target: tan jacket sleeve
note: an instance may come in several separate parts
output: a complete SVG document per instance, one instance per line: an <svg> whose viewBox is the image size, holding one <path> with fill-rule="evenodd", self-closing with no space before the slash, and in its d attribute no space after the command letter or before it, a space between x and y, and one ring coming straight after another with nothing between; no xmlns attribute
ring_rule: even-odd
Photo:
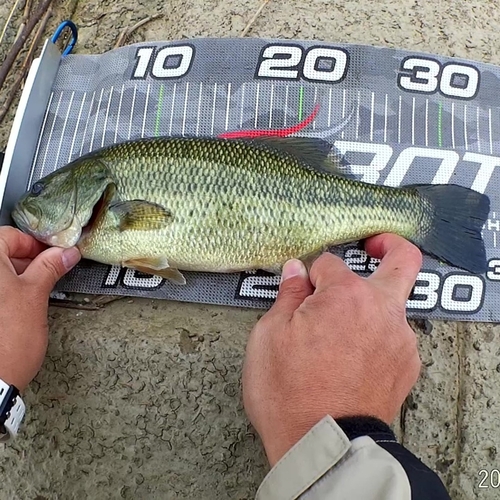
<svg viewBox="0 0 500 500"><path fill-rule="evenodd" d="M258 489L256 500L290 500L294 499L309 500L418 500L422 499L448 500L449 497L435 474L393 439L374 439L368 435L358 436L351 440L332 417L326 416L309 431L270 471ZM409 460L410 470L420 471L426 475L421 478L426 484L411 485L409 475L402 464L403 460ZM395 448L392 453L383 447L386 446ZM372 435L385 437L383 433L378 432ZM429 481L429 474L433 475L433 481ZM435 488L429 492L428 487Z"/></svg>

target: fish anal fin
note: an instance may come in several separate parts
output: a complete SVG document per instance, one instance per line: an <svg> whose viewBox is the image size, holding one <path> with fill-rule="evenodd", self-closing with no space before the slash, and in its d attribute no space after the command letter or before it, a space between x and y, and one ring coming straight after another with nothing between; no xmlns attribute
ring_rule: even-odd
<svg viewBox="0 0 500 500"><path fill-rule="evenodd" d="M178 285L182 285L186 284L185 276L176 268L169 267L167 259L161 257L159 258L141 258L131 259L123 262L122 266L138 270L146 274L156 275L166 279Z"/></svg>
<svg viewBox="0 0 500 500"><path fill-rule="evenodd" d="M128 267L133 267L140 266L154 270L162 270L169 267L168 260L164 257L145 257L143 258L139 258L129 259L123 262L123 266Z"/></svg>
<svg viewBox="0 0 500 500"><path fill-rule="evenodd" d="M109 210L116 214L119 219L119 227L120 231L131 230L154 230L163 228L171 222L172 216L171 212L159 204L153 203L143 200L129 200L125 201L118 201L112 202L109 206Z"/></svg>

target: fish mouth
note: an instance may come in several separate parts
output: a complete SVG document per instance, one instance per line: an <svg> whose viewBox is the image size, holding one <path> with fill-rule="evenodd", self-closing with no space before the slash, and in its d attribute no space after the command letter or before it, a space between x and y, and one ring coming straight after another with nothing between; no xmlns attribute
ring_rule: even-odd
<svg viewBox="0 0 500 500"><path fill-rule="evenodd" d="M11 212L11 216L16 226L24 232L26 232L33 236L37 236L38 235L37 231L40 220L31 213L16 206Z"/></svg>
<svg viewBox="0 0 500 500"><path fill-rule="evenodd" d="M78 219L75 215L70 224L66 227L58 232L44 231L40 231L40 219L27 210L24 210L17 205L11 212L11 216L16 226L23 232L28 234L37 240L49 246L57 246L67 248L75 245L79 238L82 230L81 224L79 223Z"/></svg>

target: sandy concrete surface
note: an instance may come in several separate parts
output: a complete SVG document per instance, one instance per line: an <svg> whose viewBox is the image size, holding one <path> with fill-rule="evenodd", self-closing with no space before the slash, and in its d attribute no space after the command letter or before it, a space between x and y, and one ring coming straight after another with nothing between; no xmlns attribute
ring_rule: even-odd
<svg viewBox="0 0 500 500"><path fill-rule="evenodd" d="M260 445L243 412L240 394L240 372L248 332L262 312L159 301L123 299L95 312L53 308L50 312L50 345L45 365L25 397L28 409L21 437L14 445L0 446L0 500L92 498L177 499L250 499L268 470ZM494 325L436 322L430 335L425 334L419 323L415 324L424 363L423 374L395 426L401 441L441 475L454 500L498 499L500 489L479 489L479 470L500 469L500 395L500 328ZM380 1L270 0L248 35L374 44L464 57L500 64L500 15L497 2L481 0L384 0ZM129 41L176 39L195 36L238 36L259 5L258 1L173 0L167 3L154 0L75 0L58 4L57 16L52 19L51 30L70 13L81 29L77 51L99 53L111 48L121 30L149 14L164 12L165 17L140 29ZM0 146L5 146L11 121L1 127ZM6 18L8 4L0 7L0 21ZM8 40L14 36L14 30L8 30Z"/></svg>

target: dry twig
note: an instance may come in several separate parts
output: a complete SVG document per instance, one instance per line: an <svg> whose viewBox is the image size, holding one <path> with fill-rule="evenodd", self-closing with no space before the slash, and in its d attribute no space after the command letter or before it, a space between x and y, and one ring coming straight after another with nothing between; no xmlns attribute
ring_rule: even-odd
<svg viewBox="0 0 500 500"><path fill-rule="evenodd" d="M20 88L28 72L34 56L34 54L42 37L47 24L52 14L52 7L49 7L39 27L30 47L22 66L18 77L14 83L10 91L6 100L0 109L0 122L1 124L9 110L16 96L17 92Z"/></svg>
<svg viewBox="0 0 500 500"><path fill-rule="evenodd" d="M97 311L103 308L90 304L84 304L66 301L53 300L51 299L48 304L52 307L58 307L62 308L82 310L93 311Z"/></svg>
<svg viewBox="0 0 500 500"><path fill-rule="evenodd" d="M138 22L130 28L125 28L121 33L114 47L115 49L122 46L126 41L127 38L135 31L139 28L146 24L163 16L163 14L159 14L145 18Z"/></svg>
<svg viewBox="0 0 500 500"><path fill-rule="evenodd" d="M120 300L127 298L124 296L104 295L96 296L87 302L80 302L75 300L57 299L49 299L49 305L55 307L83 310L91 310L91 311L103 309L107 304Z"/></svg>
<svg viewBox="0 0 500 500"><path fill-rule="evenodd" d="M103 306L116 301L125 299L127 297L123 296L103 295L99 295L91 300L92 303L98 306Z"/></svg>
<svg viewBox="0 0 500 500"><path fill-rule="evenodd" d="M271 0L263 0L263 1L257 10L254 15L248 23L241 34L241 37L243 37L247 34L254 23L264 8L269 2Z"/></svg>
<svg viewBox="0 0 500 500"><path fill-rule="evenodd" d="M20 36L26 25L27 21L28 21L31 8L31 5L32 1L30 0L26 0L26 2L24 10L23 15L16 37L16 39Z"/></svg>
<svg viewBox="0 0 500 500"><path fill-rule="evenodd" d="M14 62L27 39L35 27L49 9L50 6L53 0L42 0L39 7L27 22L21 34L16 39L0 68L0 89L1 89Z"/></svg>
<svg viewBox="0 0 500 500"><path fill-rule="evenodd" d="M16 0L11 10L5 23L4 27L0 36L0 46L2 42L9 25L12 17L20 1L21 0Z"/></svg>

